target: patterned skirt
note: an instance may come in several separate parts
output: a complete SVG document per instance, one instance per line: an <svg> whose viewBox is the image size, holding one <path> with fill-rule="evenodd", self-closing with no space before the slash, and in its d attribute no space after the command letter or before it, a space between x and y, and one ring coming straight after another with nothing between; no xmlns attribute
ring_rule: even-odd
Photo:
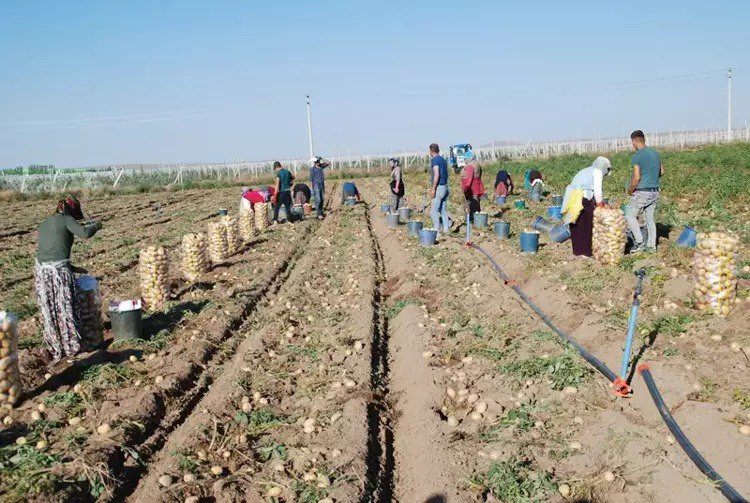
<svg viewBox="0 0 750 503"><path fill-rule="evenodd" d="M54 364L64 356L73 356L80 351L80 336L77 330L74 305L74 295L75 281L69 260L57 262L36 263L34 271L36 294L43 325L43 339L52 356Z"/></svg>

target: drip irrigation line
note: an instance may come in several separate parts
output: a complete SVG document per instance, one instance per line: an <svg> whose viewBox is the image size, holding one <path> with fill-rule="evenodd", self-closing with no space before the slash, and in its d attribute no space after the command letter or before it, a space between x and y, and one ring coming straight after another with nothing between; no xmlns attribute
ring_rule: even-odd
<svg viewBox="0 0 750 503"><path fill-rule="evenodd" d="M728 500L732 503L748 503L747 499L742 496L720 476L695 448L685 435L671 414L666 406L647 365L640 365L638 370L645 382L657 409L668 428L684 451L702 473L711 480ZM481 252L489 261L492 266L505 283L509 285L532 309L557 335L574 347L584 359L612 382L616 379L616 375L606 365L591 354L567 334L552 323L548 316L524 293L518 285L514 284L497 263L485 250L473 243L467 243L467 245Z"/></svg>
<svg viewBox="0 0 750 503"><path fill-rule="evenodd" d="M490 262L495 270L501 277L519 296L544 322L549 327L561 338L573 346L586 361L601 373L612 383L617 377L614 372L610 369L602 362L590 353L576 341L554 324L551 320L517 285L513 284L503 270L487 252L477 245L472 243L470 246L481 252Z"/></svg>
<svg viewBox="0 0 750 503"><path fill-rule="evenodd" d="M687 455L704 475L716 484L717 487L728 500L733 503L748 503L748 500L742 496L729 484L723 479L696 449L686 436L671 414L664 401L658 389L648 366L643 364L638 367L638 372L643 378L656 407L668 428Z"/></svg>

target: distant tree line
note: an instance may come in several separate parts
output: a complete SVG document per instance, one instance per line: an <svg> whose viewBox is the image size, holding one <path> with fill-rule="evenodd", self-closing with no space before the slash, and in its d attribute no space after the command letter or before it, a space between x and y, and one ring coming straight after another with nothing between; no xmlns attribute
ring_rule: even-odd
<svg viewBox="0 0 750 503"><path fill-rule="evenodd" d="M18 166L14 168L8 168L2 169L2 174L7 175L39 174L53 174L57 171L54 165L51 164L47 165L31 164L25 167L23 166Z"/></svg>

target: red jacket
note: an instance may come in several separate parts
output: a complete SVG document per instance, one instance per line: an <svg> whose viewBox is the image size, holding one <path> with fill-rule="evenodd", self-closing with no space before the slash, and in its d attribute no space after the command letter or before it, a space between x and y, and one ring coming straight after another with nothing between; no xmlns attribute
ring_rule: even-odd
<svg viewBox="0 0 750 503"><path fill-rule="evenodd" d="M473 197L481 197L485 191L481 176L481 168L477 177L475 174L475 170L473 165L468 165L464 168L464 172L461 179L461 186L466 198L469 199Z"/></svg>
<svg viewBox="0 0 750 503"><path fill-rule="evenodd" d="M242 196L249 201L253 205L257 203L268 202L271 198L267 198L265 193L257 190L249 191ZM269 188L270 195L272 198L275 193L275 188Z"/></svg>

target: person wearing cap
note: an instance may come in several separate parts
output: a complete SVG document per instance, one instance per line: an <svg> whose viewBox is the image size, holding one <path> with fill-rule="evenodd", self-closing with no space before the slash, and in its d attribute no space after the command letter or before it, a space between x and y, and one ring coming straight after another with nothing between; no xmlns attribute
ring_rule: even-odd
<svg viewBox="0 0 750 503"><path fill-rule="evenodd" d="M328 167L330 163L318 157L311 157L310 162L311 166L310 171L310 180L315 201L315 207L318 220L324 218L323 211L323 203L325 188L325 178L324 169Z"/></svg>
<svg viewBox="0 0 750 503"><path fill-rule="evenodd" d="M389 162L391 169L390 181L391 201L390 208L391 212L397 212L400 206L400 203L405 193L405 187L402 178L402 173L399 160L395 158L390 158Z"/></svg>
<svg viewBox="0 0 750 503"><path fill-rule="evenodd" d="M574 256L591 257L593 253L592 248L593 224L594 211L596 207L605 207L603 200L603 177L611 174L611 162L605 157L601 156L596 158L592 165L579 171L566 188L562 206L564 221L570 225L570 232Z"/></svg>
<svg viewBox="0 0 750 503"><path fill-rule="evenodd" d="M292 223L292 218L291 207L292 201L291 192L292 182L295 178L290 171L282 167L280 161L275 161L273 167L276 172L275 194L271 197L274 203L274 214L273 218L274 224L278 224L278 218L280 206L284 204L287 223Z"/></svg>
<svg viewBox="0 0 750 503"><path fill-rule="evenodd" d="M70 259L72 245L76 236L86 239L95 235L102 227L101 221L82 226L79 221L84 219L80 203L75 197L69 197L58 202L55 213L40 224L38 230L38 245L34 273L34 282L42 323L43 340L55 363L65 356L73 356L81 350L81 339L76 324L74 298L75 272L85 272L72 266Z"/></svg>
<svg viewBox="0 0 750 503"><path fill-rule="evenodd" d="M631 197L626 213L626 219L630 230L633 236L634 244L629 253L636 253L644 251L652 252L656 250L656 240L657 236L655 218L655 212L660 196L660 179L664 174L664 167L659 154L654 148L646 146L644 131L636 130L631 135L631 141L636 152L633 156L631 162L633 170L627 192ZM647 232L647 242L644 243L638 217L643 211Z"/></svg>
<svg viewBox="0 0 750 503"><path fill-rule="evenodd" d="M470 221L473 222L473 214L481 211L480 198L484 195L485 189L482 180L482 168L473 152L467 151L464 155L465 164L461 171L461 187L464 194Z"/></svg>

